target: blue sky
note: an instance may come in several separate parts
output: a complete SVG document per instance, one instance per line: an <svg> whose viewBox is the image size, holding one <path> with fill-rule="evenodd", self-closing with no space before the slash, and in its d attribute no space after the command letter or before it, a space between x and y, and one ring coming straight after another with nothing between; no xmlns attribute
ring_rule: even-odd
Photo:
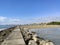
<svg viewBox="0 0 60 45"><path fill-rule="evenodd" d="M60 21L60 0L0 0L0 24L20 24L33 23L47 22L52 21Z"/></svg>

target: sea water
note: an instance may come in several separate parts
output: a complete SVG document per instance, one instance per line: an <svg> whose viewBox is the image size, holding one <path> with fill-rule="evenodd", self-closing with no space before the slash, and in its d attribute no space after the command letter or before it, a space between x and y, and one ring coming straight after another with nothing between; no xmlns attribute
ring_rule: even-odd
<svg viewBox="0 0 60 45"><path fill-rule="evenodd" d="M38 36L44 38L44 39L48 39L54 42L55 44L56 45L60 45L60 28L42 28L38 29L33 29L29 30L32 31L36 32Z"/></svg>
<svg viewBox="0 0 60 45"><path fill-rule="evenodd" d="M8 28L12 27L14 25L0 25L0 31L5 29Z"/></svg>

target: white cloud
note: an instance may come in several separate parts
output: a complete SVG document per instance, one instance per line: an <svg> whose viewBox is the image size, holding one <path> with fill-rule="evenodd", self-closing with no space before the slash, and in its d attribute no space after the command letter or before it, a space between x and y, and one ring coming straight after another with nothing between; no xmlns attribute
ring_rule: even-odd
<svg viewBox="0 0 60 45"><path fill-rule="evenodd" d="M0 22L2 22L6 20L8 18L1 16L0 17Z"/></svg>
<svg viewBox="0 0 60 45"><path fill-rule="evenodd" d="M20 19L10 18L8 22L10 24L20 24L21 20Z"/></svg>
<svg viewBox="0 0 60 45"><path fill-rule="evenodd" d="M17 18L12 18L8 17L0 16L0 24L4 25L9 24L24 24L37 23L45 22L56 21L60 21L60 16L54 16L50 17L52 16L48 17L50 16L46 17L39 17L31 19L24 20Z"/></svg>
<svg viewBox="0 0 60 45"><path fill-rule="evenodd" d="M20 22L20 19L11 18L10 21L15 22Z"/></svg>
<svg viewBox="0 0 60 45"><path fill-rule="evenodd" d="M15 18L11 18L0 16L0 24L4 25L9 24L20 24L20 21L22 20Z"/></svg>

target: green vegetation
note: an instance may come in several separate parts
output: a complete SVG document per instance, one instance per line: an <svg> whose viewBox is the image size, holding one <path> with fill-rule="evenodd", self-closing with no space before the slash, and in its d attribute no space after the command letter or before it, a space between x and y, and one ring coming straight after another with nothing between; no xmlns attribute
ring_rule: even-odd
<svg viewBox="0 0 60 45"><path fill-rule="evenodd" d="M60 22L49 22L51 23L47 23L47 25L60 25Z"/></svg>

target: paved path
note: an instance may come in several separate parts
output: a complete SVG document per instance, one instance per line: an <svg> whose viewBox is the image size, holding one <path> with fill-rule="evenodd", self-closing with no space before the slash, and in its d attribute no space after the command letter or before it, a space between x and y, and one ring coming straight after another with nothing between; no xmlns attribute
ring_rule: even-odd
<svg viewBox="0 0 60 45"><path fill-rule="evenodd" d="M3 41L1 45L25 45L25 44L24 40L20 31L20 30L18 25L12 32L4 41L4 43Z"/></svg>

